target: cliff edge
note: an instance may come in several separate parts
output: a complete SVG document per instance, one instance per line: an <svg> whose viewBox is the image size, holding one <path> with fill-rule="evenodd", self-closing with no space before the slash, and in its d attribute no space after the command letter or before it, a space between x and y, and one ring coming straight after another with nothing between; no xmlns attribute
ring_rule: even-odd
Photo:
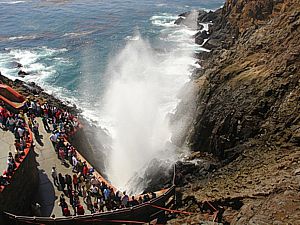
<svg viewBox="0 0 300 225"><path fill-rule="evenodd" d="M194 76L193 84L197 89L195 104L197 106L191 127L185 141L194 152L193 157L205 152L213 155L219 159L220 165L201 180L196 176L188 176L183 183L183 208L196 212L203 212L202 207L204 200L209 200L217 207L225 209L218 221L227 224L300 224L300 150L300 110L299 105L300 87L300 2L296 0L227 0L223 8L215 12L213 23L207 34L198 33L198 37L207 35L208 39L203 46L212 50L208 53L199 54L199 62L202 67ZM195 216L186 217L176 222L191 221L197 221L206 218L199 213ZM206 17L201 15L197 21L206 22Z"/></svg>

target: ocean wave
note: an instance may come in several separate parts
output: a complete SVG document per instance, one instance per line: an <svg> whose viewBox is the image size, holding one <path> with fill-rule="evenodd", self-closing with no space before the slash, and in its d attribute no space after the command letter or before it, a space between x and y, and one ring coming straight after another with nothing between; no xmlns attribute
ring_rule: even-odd
<svg viewBox="0 0 300 225"><path fill-rule="evenodd" d="M179 26L174 23L179 17L171 14L165 13L163 13L159 15L155 15L150 18L151 23L156 26L165 27L175 27Z"/></svg>
<svg viewBox="0 0 300 225"><path fill-rule="evenodd" d="M136 35L138 36L129 36L131 35L127 36L126 35L125 40L132 41L136 41L140 39L140 36Z"/></svg>
<svg viewBox="0 0 300 225"><path fill-rule="evenodd" d="M0 52L0 71L6 76L10 78L14 77L20 79L27 80L31 80L36 82L39 84L41 81L57 74L56 65L52 63L55 58L59 56L60 53L67 51L65 48L61 49L54 49L44 46L36 48L28 49L14 49L6 48L4 52ZM23 67L23 70L30 74L24 78L20 78L17 74L19 70L16 66L16 63L20 63ZM67 64L65 59L63 64Z"/></svg>
<svg viewBox="0 0 300 225"><path fill-rule="evenodd" d="M22 35L18 36L14 36L8 37L3 36L5 37L0 37L0 42L3 41L8 41L23 40L33 40L37 38L37 36L35 35Z"/></svg>
<svg viewBox="0 0 300 225"><path fill-rule="evenodd" d="M32 35L27 35L29 36L13 36L8 38L8 40L30 40L38 38L34 35L30 36Z"/></svg>
<svg viewBox="0 0 300 225"><path fill-rule="evenodd" d="M15 4L26 3L26 1L8 1L4 2L0 2L0 4Z"/></svg>
<svg viewBox="0 0 300 225"><path fill-rule="evenodd" d="M176 15L168 13L160 13L159 15L155 15L150 18L150 20L164 19L168 19L175 20L179 18L178 15Z"/></svg>
<svg viewBox="0 0 300 225"><path fill-rule="evenodd" d="M174 21L167 21L157 20L153 20L152 23L154 25L164 27L175 27L179 25L174 24Z"/></svg>
<svg viewBox="0 0 300 225"><path fill-rule="evenodd" d="M69 37L73 38L74 37L78 37L88 35L93 33L96 31L92 30L94 31L90 31L76 32L72 32L66 33L63 35L61 36L64 37Z"/></svg>

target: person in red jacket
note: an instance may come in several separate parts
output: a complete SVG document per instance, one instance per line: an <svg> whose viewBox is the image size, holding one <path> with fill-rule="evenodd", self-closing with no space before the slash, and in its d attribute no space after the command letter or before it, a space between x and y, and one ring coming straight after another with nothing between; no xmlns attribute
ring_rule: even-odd
<svg viewBox="0 0 300 225"><path fill-rule="evenodd" d="M69 207L65 207L63 210L63 215L66 216L71 216L70 211L68 208Z"/></svg>
<svg viewBox="0 0 300 225"><path fill-rule="evenodd" d="M87 166L85 160L83 163L83 168L82 173L85 178L86 178L89 171L88 167Z"/></svg>
<svg viewBox="0 0 300 225"><path fill-rule="evenodd" d="M80 204L78 204L77 207L77 214L80 215L84 215L84 209L82 205Z"/></svg>

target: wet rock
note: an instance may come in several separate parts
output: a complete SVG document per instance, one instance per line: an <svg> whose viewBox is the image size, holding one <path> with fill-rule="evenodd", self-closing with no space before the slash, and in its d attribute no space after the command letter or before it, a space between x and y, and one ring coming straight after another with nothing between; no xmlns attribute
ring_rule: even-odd
<svg viewBox="0 0 300 225"><path fill-rule="evenodd" d="M205 31L199 31L195 36L195 43L200 44L198 45L202 45L205 39L207 39L209 37L209 33L208 35L207 31L203 30Z"/></svg>
<svg viewBox="0 0 300 225"><path fill-rule="evenodd" d="M202 46L205 48L209 50L215 49L216 48L220 46L220 44L221 44L219 39L210 39Z"/></svg>
<svg viewBox="0 0 300 225"><path fill-rule="evenodd" d="M18 76L22 77L26 77L24 76L29 75L29 73L24 71L25 70L21 70L18 72Z"/></svg>
<svg viewBox="0 0 300 225"><path fill-rule="evenodd" d="M208 13L202 10L198 11L199 10L192 10L194 11L186 12L184 13L179 15L179 17L174 23L174 24L179 25L184 25L190 28L195 29L201 30L205 27L202 24L201 25L197 19L199 14L200 15L206 14Z"/></svg>

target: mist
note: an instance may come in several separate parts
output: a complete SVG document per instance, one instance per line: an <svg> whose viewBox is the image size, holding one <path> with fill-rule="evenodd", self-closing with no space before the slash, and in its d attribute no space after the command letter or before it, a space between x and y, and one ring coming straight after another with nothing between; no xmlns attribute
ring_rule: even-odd
<svg viewBox="0 0 300 225"><path fill-rule="evenodd" d="M107 153L106 168L106 174L113 185L122 190L126 190L131 193L137 193L142 191L147 186L147 182L131 182L138 180L146 174L146 168L151 168L156 170L156 175L160 170L157 168L168 169L178 160L179 155L178 148L172 144L171 138L172 134L172 130L169 122L169 115L175 112L176 107L180 101L178 94L185 84L190 80L190 76L195 59L193 59L193 47L192 32L185 27L181 28L178 27L167 37L173 40L178 40L176 47L165 50L158 51L153 48L148 41L142 38L140 34L135 34L133 39L128 41L125 47L116 56L111 59L106 72L106 76L110 77L110 81L107 85L104 103L100 112L101 118L101 125L106 128L112 138L112 142L111 151Z"/></svg>

